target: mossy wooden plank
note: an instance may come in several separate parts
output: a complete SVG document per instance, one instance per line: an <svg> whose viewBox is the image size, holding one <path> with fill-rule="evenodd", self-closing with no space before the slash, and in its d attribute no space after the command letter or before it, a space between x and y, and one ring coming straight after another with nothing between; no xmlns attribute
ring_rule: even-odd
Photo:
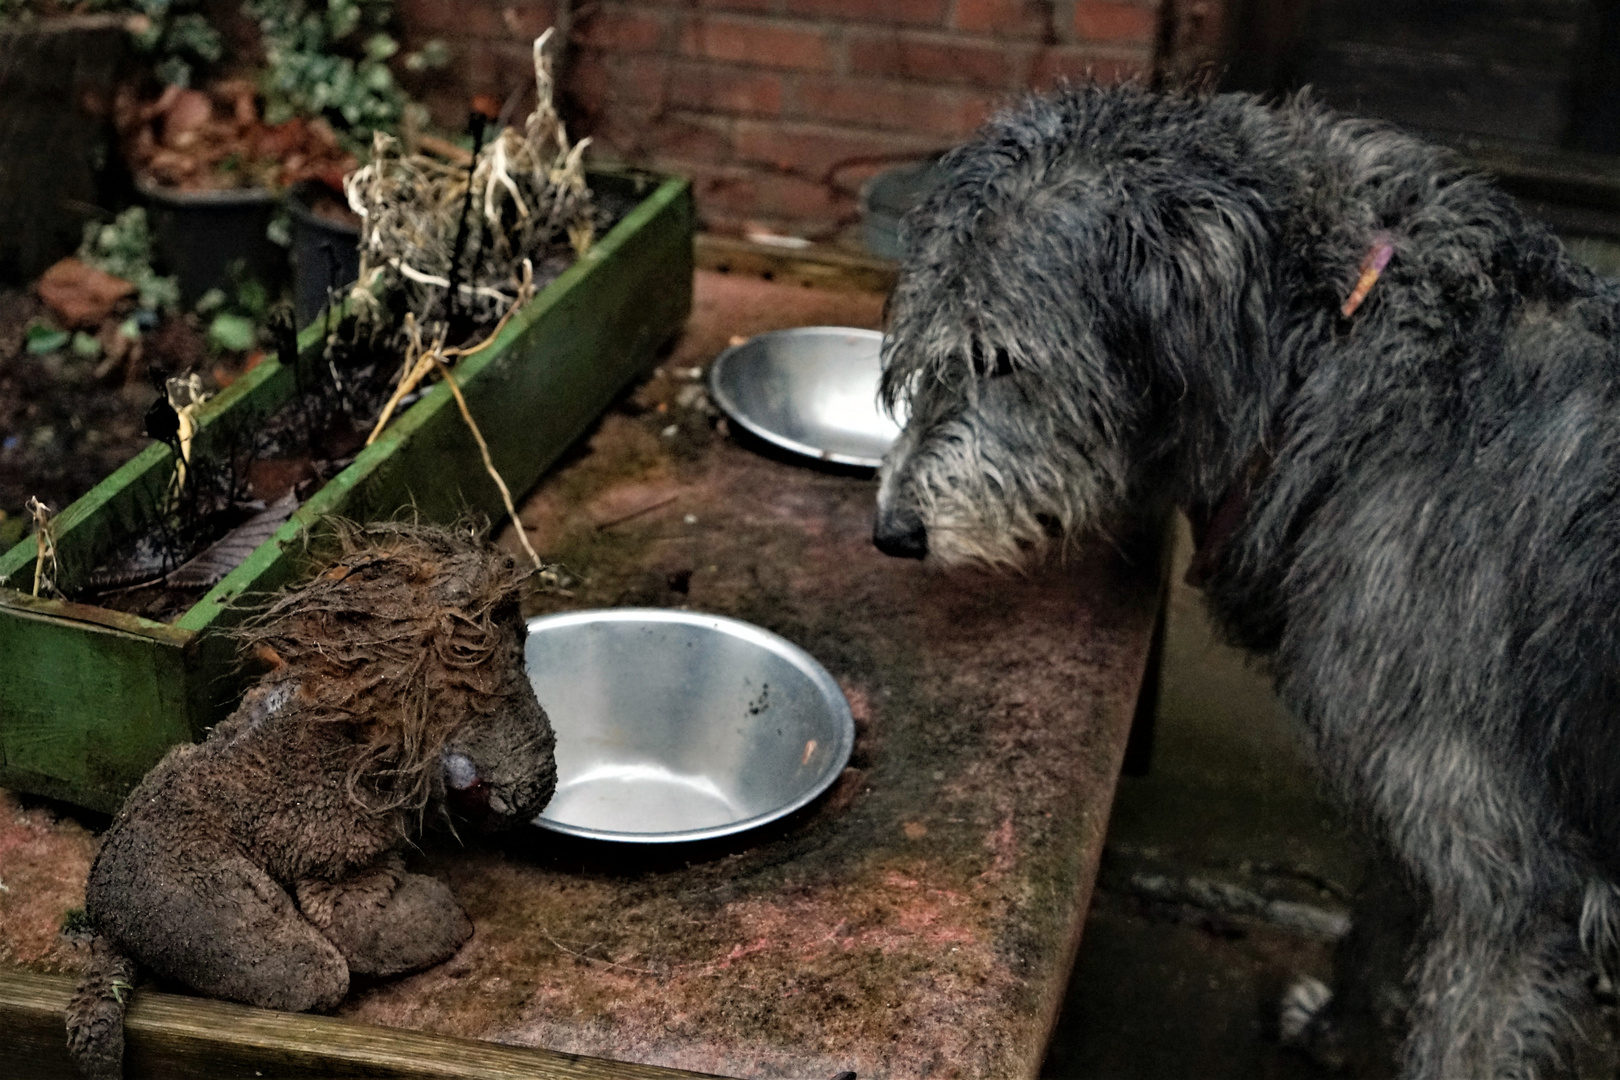
<svg viewBox="0 0 1620 1080"><path fill-rule="evenodd" d="M331 1017L286 1013L142 989L135 993L126 1018L125 1080L335 1080L339 1078L385 1078L400 1080L701 1080L704 1074L352 1023ZM78 1080L66 1051L62 1017L74 984L69 977L0 970L0 1073L36 1080Z"/></svg>
<svg viewBox="0 0 1620 1080"><path fill-rule="evenodd" d="M82 617L83 606L21 599L0 610L0 657L4 657L5 677L0 680L0 783L63 797L100 810L114 810L133 785L172 744L192 737L188 688L192 672L188 650L193 634L125 615L131 626L120 630L104 619Z"/></svg>
<svg viewBox="0 0 1620 1080"><path fill-rule="evenodd" d="M820 245L804 250L783 249L720 234L701 234L695 240L696 263L706 270L755 276L779 283L833 290L886 293L893 288L898 272L898 263L893 260L858 254Z"/></svg>

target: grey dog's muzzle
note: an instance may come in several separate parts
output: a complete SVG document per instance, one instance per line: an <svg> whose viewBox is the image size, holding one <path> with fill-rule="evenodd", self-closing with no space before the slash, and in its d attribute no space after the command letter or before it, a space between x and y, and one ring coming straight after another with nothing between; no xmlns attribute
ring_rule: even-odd
<svg viewBox="0 0 1620 1080"><path fill-rule="evenodd" d="M873 542L880 551L895 557L921 559L929 553L926 524L916 511L905 507L897 495L901 471L909 455L915 436L904 430L894 446L890 451L880 472L880 481L873 531Z"/></svg>
<svg viewBox="0 0 1620 1080"><path fill-rule="evenodd" d="M873 541L880 551L895 557L920 559L926 557L928 550L928 541L926 528L921 519L913 513L880 506L874 522Z"/></svg>

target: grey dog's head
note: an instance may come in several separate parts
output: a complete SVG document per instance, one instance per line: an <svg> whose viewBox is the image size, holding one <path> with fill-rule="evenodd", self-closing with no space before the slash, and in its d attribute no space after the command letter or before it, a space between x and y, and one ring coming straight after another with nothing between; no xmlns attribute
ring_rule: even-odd
<svg viewBox="0 0 1620 1080"><path fill-rule="evenodd" d="M1006 564L1095 526L1125 501L1146 475L1177 474L1175 456L1195 449L1216 472L1224 447L1187 447L1220 439L1200 427L1243 367L1265 363L1264 216L1244 154L1269 112L1245 98L1171 98L1134 88L1073 90L1008 111L941 162L942 181L907 220L908 255L890 305L883 394L889 408L908 407L908 424L883 465L874 542L888 554Z"/></svg>

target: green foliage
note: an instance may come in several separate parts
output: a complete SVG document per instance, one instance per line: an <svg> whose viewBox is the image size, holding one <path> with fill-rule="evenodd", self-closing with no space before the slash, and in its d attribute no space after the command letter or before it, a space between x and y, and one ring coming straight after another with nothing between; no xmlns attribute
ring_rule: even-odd
<svg viewBox="0 0 1620 1080"><path fill-rule="evenodd" d="M450 51L443 41L435 39L424 44L423 48L405 56L404 63L409 70L417 72L444 67L450 62Z"/></svg>
<svg viewBox="0 0 1620 1080"><path fill-rule="evenodd" d="M375 130L396 133L412 104L387 64L400 47L388 31L393 15L393 0L245 0L244 7L259 23L268 68L260 84L266 99L266 120L274 124L296 117L325 118L353 152L364 152Z"/></svg>
<svg viewBox="0 0 1620 1080"><path fill-rule="evenodd" d="M63 916L60 931L63 935L72 936L89 935L94 933L95 929L89 920L85 910L81 907L67 909Z"/></svg>
<svg viewBox="0 0 1620 1080"><path fill-rule="evenodd" d="M4 511L0 511L0 551L8 550L12 546L21 541L28 530L29 518L22 514L6 515Z"/></svg>
<svg viewBox="0 0 1620 1080"><path fill-rule="evenodd" d="M272 299L263 285L255 279L243 277L240 263L231 268L232 285L230 291L212 288L200 298L195 306L197 313L206 317L211 316L206 334L209 345L216 351L246 352L254 347L267 320Z"/></svg>
<svg viewBox="0 0 1620 1080"><path fill-rule="evenodd" d="M69 332L52 327L42 322L35 322L28 326L25 333L26 351L31 354L41 355L53 352L68 344L70 337Z"/></svg>
<svg viewBox="0 0 1620 1080"><path fill-rule="evenodd" d="M184 87L191 85L196 71L218 61L223 55L223 44L218 32L199 10L200 0L130 0L129 6L144 18L145 27L134 34L137 47L156 58L155 72L163 82Z"/></svg>
<svg viewBox="0 0 1620 1080"><path fill-rule="evenodd" d="M100 270L133 283L139 292L139 308L156 312L175 310L179 304L179 287L175 278L158 275L151 266L152 239L144 208L133 207L121 212L111 224L87 224L77 256L80 260Z"/></svg>
<svg viewBox="0 0 1620 1080"><path fill-rule="evenodd" d="M226 312L216 315L209 325L207 336L210 345L219 350L245 352L253 347L257 334L257 328L253 320L244 316Z"/></svg>
<svg viewBox="0 0 1620 1080"><path fill-rule="evenodd" d="M191 85L198 71L218 61L223 55L223 44L219 34L201 12L203 0L10 0L0 0L0 18L29 18L74 12L130 15L130 31L135 47L152 58L155 73L163 82L183 87Z"/></svg>
<svg viewBox="0 0 1620 1080"><path fill-rule="evenodd" d="M83 359L95 359L101 355L101 346L97 337L83 331L77 331L72 335L71 344L73 353Z"/></svg>

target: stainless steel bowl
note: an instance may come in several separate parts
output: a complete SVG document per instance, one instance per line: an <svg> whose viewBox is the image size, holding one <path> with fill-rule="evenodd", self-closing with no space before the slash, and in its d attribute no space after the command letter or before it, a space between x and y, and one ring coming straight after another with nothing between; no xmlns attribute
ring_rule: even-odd
<svg viewBox="0 0 1620 1080"><path fill-rule="evenodd" d="M821 326L767 332L724 351L709 368L709 387L716 404L743 428L775 445L810 458L847 465L877 468L901 428L878 404L882 334L868 329Z"/></svg>
<svg viewBox="0 0 1620 1080"><path fill-rule="evenodd" d="M848 703L829 673L803 650L775 634L733 619L684 611L627 608L587 611L530 619L525 661L535 690L557 733L558 791L535 824L568 835L617 841L670 842L712 839L766 824L803 807L828 788L845 766L853 747L854 727Z"/></svg>

